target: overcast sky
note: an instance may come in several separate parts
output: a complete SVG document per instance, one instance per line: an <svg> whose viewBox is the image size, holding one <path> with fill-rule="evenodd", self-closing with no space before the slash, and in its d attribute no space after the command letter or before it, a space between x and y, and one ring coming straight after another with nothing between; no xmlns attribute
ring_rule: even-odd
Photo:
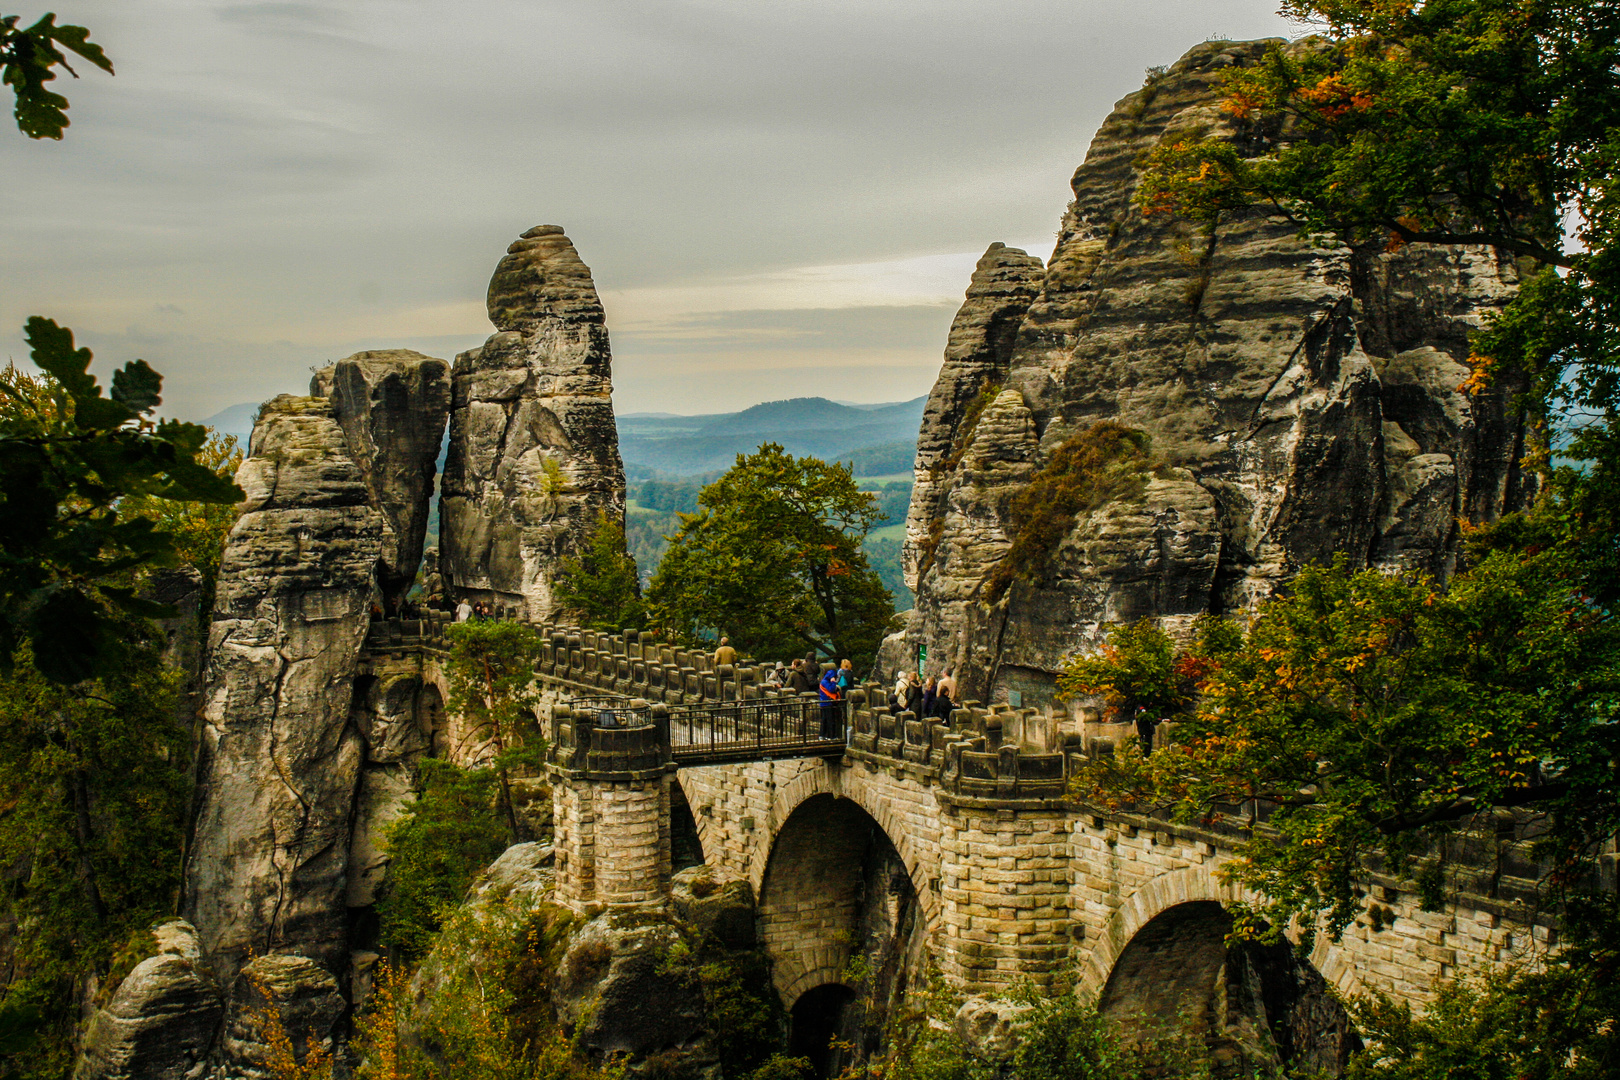
<svg viewBox="0 0 1620 1080"><path fill-rule="evenodd" d="M1169 63L1203 39L1297 35L1270 0L331 0L324 3L60 0L59 21L86 24L116 62L116 78L79 64L83 79L59 79L74 121L63 143L31 141L10 127L0 130L0 355L24 360L23 319L41 313L74 328L105 367L141 355L166 376L166 412L191 418L306 386L308 369L364 348L410 347L448 358L488 336L484 289L505 245L532 224L562 224L591 268L608 310L619 411L715 412L794 395L883 402L925 394L937 372L948 326L978 254L998 239L1047 258L1074 171L1111 104L1140 85L1145 66Z"/></svg>

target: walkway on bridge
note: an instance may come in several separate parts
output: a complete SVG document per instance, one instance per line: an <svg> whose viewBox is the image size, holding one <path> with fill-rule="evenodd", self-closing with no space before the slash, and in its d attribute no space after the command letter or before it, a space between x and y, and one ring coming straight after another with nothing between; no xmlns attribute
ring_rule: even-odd
<svg viewBox="0 0 1620 1080"><path fill-rule="evenodd" d="M824 703L810 696L786 700L721 702L671 706L618 697L574 698L567 703L575 745L608 744L616 741L609 732L656 729L658 745L666 749L669 759L682 767L741 763L792 758L841 757L846 749L846 702Z"/></svg>

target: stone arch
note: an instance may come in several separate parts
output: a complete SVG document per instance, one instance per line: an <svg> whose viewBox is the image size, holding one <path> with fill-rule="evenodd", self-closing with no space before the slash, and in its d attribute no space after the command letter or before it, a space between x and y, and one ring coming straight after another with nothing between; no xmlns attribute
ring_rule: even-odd
<svg viewBox="0 0 1620 1080"><path fill-rule="evenodd" d="M1253 892L1219 882L1210 867L1189 867L1146 883L1115 913L1088 959L1083 982L1095 995L1099 1011L1122 1024L1130 1036L1154 1040L1173 1034L1203 1042L1218 1061L1243 1060L1263 1066L1297 1065L1338 1075L1360 1040L1333 991L1337 986L1316 965L1319 958L1332 958L1333 948L1318 945L1311 960L1301 961L1289 943L1227 945L1232 920L1224 905L1234 901L1256 899Z"/></svg>
<svg viewBox="0 0 1620 1080"><path fill-rule="evenodd" d="M859 953L879 964L872 977L898 976L906 942L927 931L927 916L898 849L880 822L854 801L823 790L800 800L786 819L773 833L770 857L757 889L762 943L771 959L773 980L785 1006L791 1011L804 994L819 987L846 982L848 962Z"/></svg>
<svg viewBox="0 0 1620 1080"><path fill-rule="evenodd" d="M720 865L710 849L716 840L704 841L706 820L700 820L693 811L678 772L671 774L668 790L669 812L669 843L671 871L676 873L688 867L701 864L713 867Z"/></svg>
<svg viewBox="0 0 1620 1080"><path fill-rule="evenodd" d="M939 901L928 864L920 859L911 835L889 802L857 778L847 776L847 770L825 763L819 767L803 770L790 781L777 789L749 862L748 879L757 896L761 896L766 872L780 832L795 810L810 798L823 794L851 800L878 824L901 858L931 930L938 925Z"/></svg>
<svg viewBox="0 0 1620 1080"><path fill-rule="evenodd" d="M1147 882L1114 912L1082 965L1081 990L1100 995L1124 949L1149 922L1171 908L1189 902L1212 901L1223 904L1242 901L1254 902L1262 899L1258 893L1234 884L1221 883L1215 875L1216 865L1201 865L1164 873ZM1363 991L1353 961L1342 945L1330 942L1324 934L1317 937L1309 962L1340 995L1353 996Z"/></svg>

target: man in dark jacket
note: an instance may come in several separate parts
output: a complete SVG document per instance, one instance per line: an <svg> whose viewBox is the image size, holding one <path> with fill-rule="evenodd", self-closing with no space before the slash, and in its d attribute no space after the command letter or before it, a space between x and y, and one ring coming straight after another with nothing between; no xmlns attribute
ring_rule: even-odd
<svg viewBox="0 0 1620 1080"><path fill-rule="evenodd" d="M1135 721L1140 749L1144 756L1152 752L1156 722L1152 716L1145 707L1138 707L1135 716Z"/></svg>

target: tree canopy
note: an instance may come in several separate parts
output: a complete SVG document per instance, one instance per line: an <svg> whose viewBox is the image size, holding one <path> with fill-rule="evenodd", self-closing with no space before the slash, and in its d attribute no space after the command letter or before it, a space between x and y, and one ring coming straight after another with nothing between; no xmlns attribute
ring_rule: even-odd
<svg viewBox="0 0 1620 1080"><path fill-rule="evenodd" d="M769 442L750 455L739 455L735 466L699 494L699 513L685 516L649 587L648 599L656 619L688 638L726 634L742 652L782 660L811 650L819 656L870 664L892 615L892 602L860 545L881 514L875 496L859 491L848 466L808 457L796 458Z"/></svg>
<svg viewBox="0 0 1620 1080"><path fill-rule="evenodd" d="M556 598L559 604L588 628L613 632L628 628L640 629L645 621L645 612L640 595L638 568L635 560L626 550L626 535L622 522L603 514L587 540L584 551L563 560L557 577Z"/></svg>

